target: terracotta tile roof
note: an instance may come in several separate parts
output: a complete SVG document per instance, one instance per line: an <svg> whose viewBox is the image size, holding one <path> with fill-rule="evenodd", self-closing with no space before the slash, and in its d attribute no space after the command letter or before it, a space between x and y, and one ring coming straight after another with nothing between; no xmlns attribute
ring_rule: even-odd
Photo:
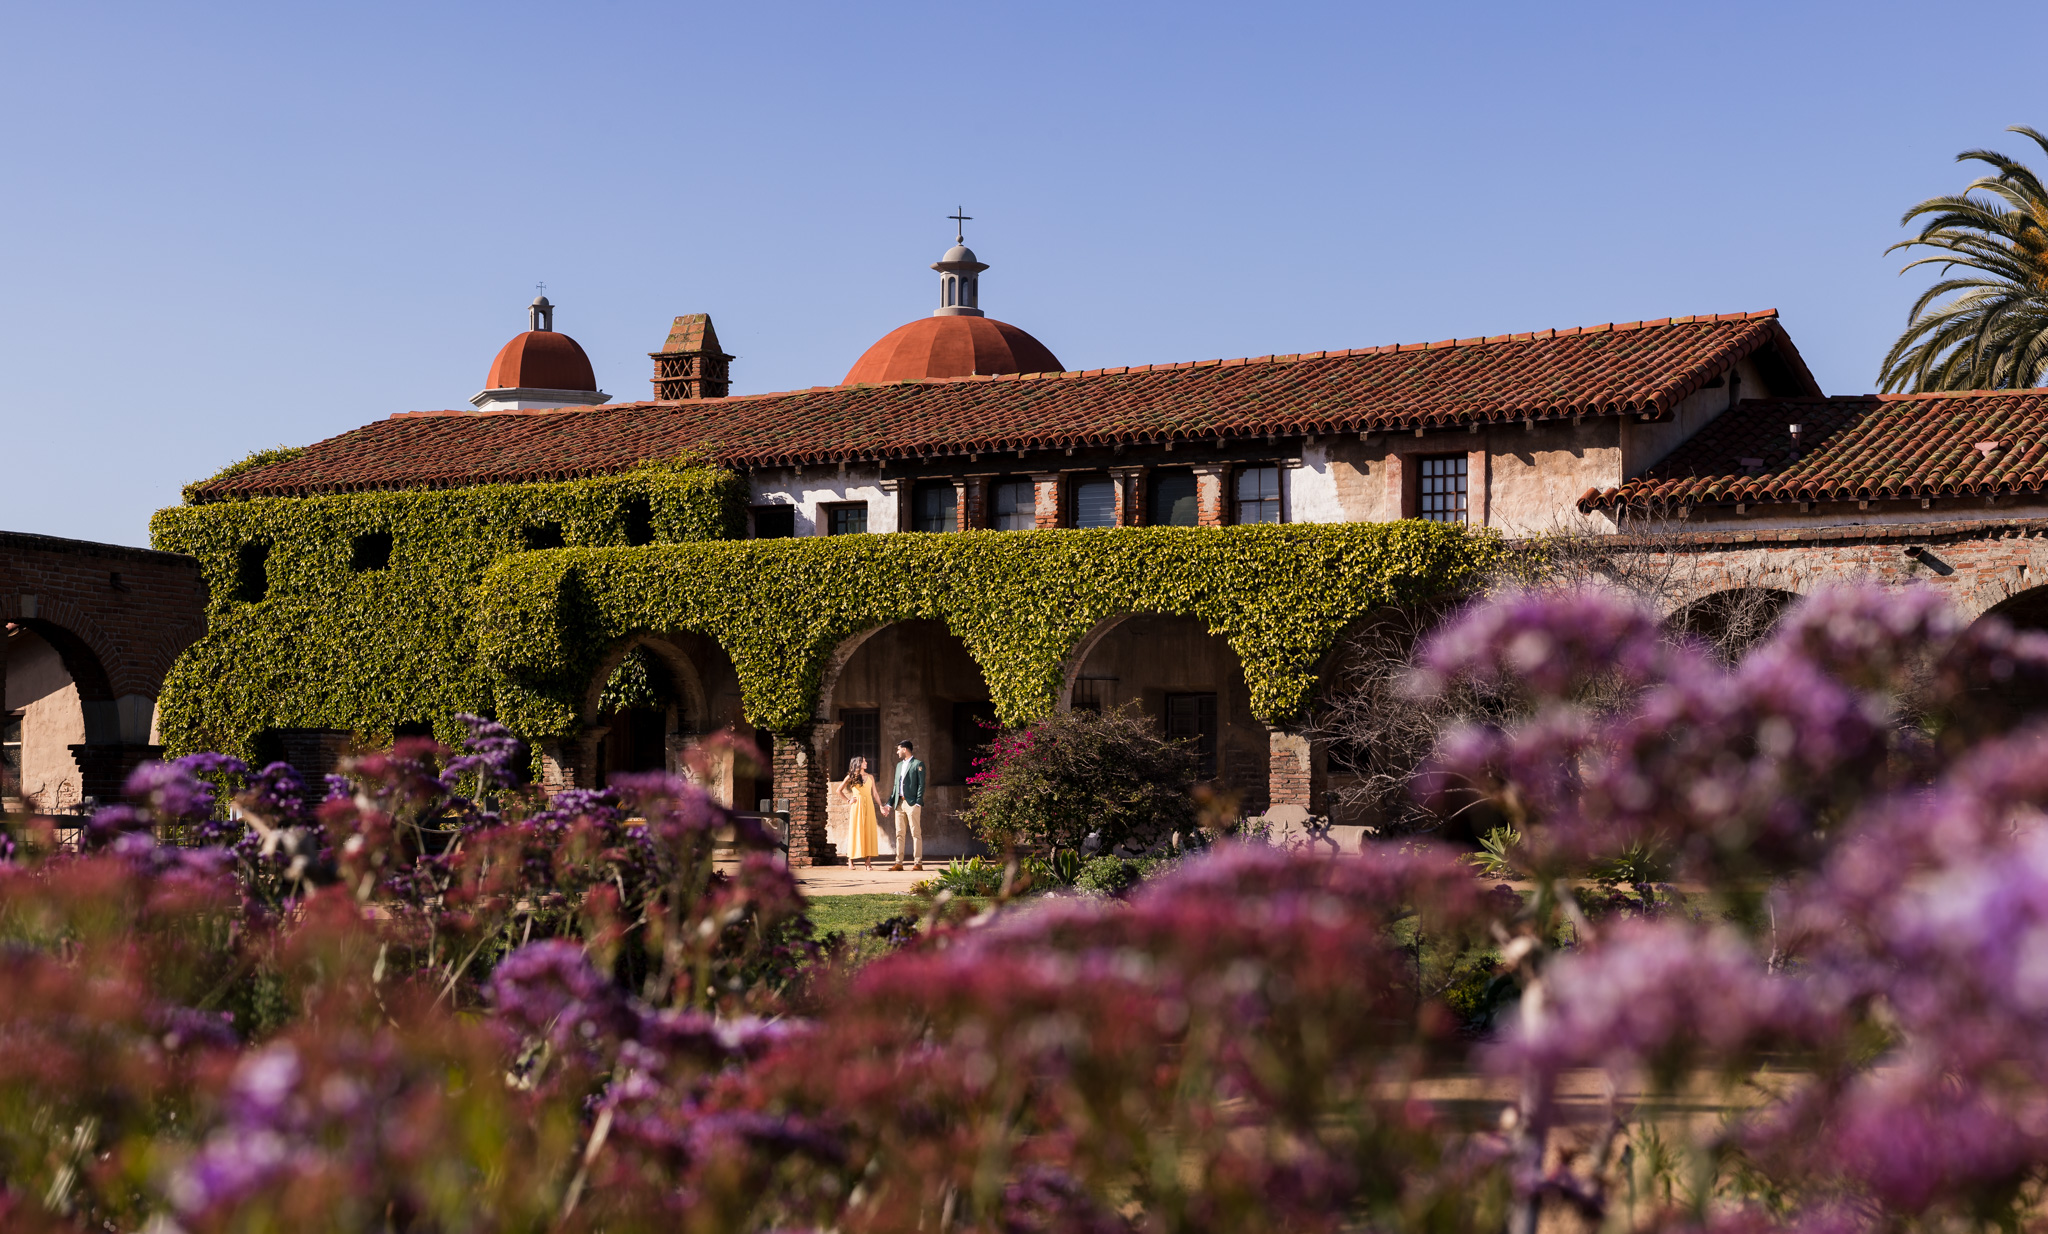
<svg viewBox="0 0 2048 1234"><path fill-rule="evenodd" d="M554 479L607 472L695 448L742 467L892 459L1125 443L1382 431L1571 415L1659 415L1746 356L1767 369L1775 394L1820 394L1773 311L1652 321L1355 350L1071 372L843 386L730 398L522 412L407 412L313 445L296 458L195 488L196 499Z"/></svg>
<svg viewBox="0 0 2048 1234"><path fill-rule="evenodd" d="M1617 488L1588 491L1578 502L1583 511L1640 501L1761 503L1824 500L1928 498L2041 492L2048 481L2048 390L2009 391L1746 401L1715 419L1644 475ZM1801 424L1799 455L1795 460L1788 425Z"/></svg>
<svg viewBox="0 0 2048 1234"><path fill-rule="evenodd" d="M709 314L700 313L677 316L660 352L649 354L651 356L669 353L692 353L706 351L723 354Z"/></svg>

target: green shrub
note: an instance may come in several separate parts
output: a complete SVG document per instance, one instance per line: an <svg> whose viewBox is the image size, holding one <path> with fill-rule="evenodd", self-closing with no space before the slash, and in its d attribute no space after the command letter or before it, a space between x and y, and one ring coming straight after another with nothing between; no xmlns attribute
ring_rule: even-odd
<svg viewBox="0 0 2048 1234"><path fill-rule="evenodd" d="M931 891L950 891L959 896L985 897L998 895L1001 891L1006 867L1001 863L988 861L978 855L964 860L954 860L934 878L925 882Z"/></svg>
<svg viewBox="0 0 2048 1234"><path fill-rule="evenodd" d="M1126 844L1143 848L1195 827L1195 756L1185 743L1164 739L1135 703L1107 713L1076 710L1052 714L1020 731L998 735L969 783L968 802L960 817L985 841L1000 849L1018 843L1054 850L1078 850L1092 834L1104 850Z"/></svg>
<svg viewBox="0 0 2048 1234"><path fill-rule="evenodd" d="M1138 861L1110 855L1097 857L1084 863L1074 884L1078 889L1116 895L1120 895L1137 885L1142 879L1144 870Z"/></svg>

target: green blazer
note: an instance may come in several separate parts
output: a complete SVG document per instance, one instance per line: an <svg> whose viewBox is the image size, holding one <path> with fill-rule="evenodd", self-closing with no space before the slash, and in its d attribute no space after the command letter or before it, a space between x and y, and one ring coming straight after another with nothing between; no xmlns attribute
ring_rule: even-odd
<svg viewBox="0 0 2048 1234"><path fill-rule="evenodd" d="M915 806L922 806L925 786L925 768L921 760L914 756L897 765L896 791L891 800L891 804L899 803Z"/></svg>

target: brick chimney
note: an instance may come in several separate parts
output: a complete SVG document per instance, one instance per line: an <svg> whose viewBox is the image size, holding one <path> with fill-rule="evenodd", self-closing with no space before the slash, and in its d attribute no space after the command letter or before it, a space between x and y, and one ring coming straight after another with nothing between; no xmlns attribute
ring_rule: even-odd
<svg viewBox="0 0 2048 1234"><path fill-rule="evenodd" d="M729 363L734 357L722 352L709 314L690 314L676 317L662 350L648 354L656 362L653 382L655 399L663 401L704 398L723 398L729 395Z"/></svg>

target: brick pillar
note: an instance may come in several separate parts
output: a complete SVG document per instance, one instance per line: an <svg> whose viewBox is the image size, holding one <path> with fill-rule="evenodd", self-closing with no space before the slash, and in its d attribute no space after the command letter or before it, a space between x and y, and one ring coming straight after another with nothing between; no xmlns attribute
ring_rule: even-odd
<svg viewBox="0 0 2048 1234"><path fill-rule="evenodd" d="M1230 466L1226 463L1197 464L1194 468L1197 486L1198 525L1204 527L1222 526L1226 524L1225 488Z"/></svg>
<svg viewBox="0 0 2048 1234"><path fill-rule="evenodd" d="M540 786L549 797L567 788L592 788L596 786L596 754L598 744L609 731L609 725L586 728L578 737L547 739L539 743L541 758Z"/></svg>
<svg viewBox="0 0 2048 1234"><path fill-rule="evenodd" d="M990 485L996 477L995 473L966 475L960 482L965 486L966 498L961 505L962 530L989 528L988 508L990 497Z"/></svg>
<svg viewBox="0 0 2048 1234"><path fill-rule="evenodd" d="M828 784L826 766L827 751L840 725L821 721L798 733L776 733L773 760L774 798L787 801L790 815L789 862L792 867L837 864L837 853L828 839Z"/></svg>
<svg viewBox="0 0 2048 1234"><path fill-rule="evenodd" d="M88 743L67 746L81 774L81 797L94 799L102 806L121 802L127 776L140 764L161 758L165 747L154 745L105 743Z"/></svg>
<svg viewBox="0 0 2048 1234"><path fill-rule="evenodd" d="M1312 814L1323 813L1327 758L1325 750L1307 736L1278 727L1269 727L1269 808L1284 805L1298 806Z"/></svg>
<svg viewBox="0 0 2048 1234"><path fill-rule="evenodd" d="M1061 527L1064 523L1062 516L1062 475L1057 472L1033 474L1035 524L1036 529L1051 529Z"/></svg>
<svg viewBox="0 0 2048 1234"><path fill-rule="evenodd" d="M1116 491L1116 526L1133 526L1142 523L1140 504L1144 469L1140 467L1112 468L1111 475Z"/></svg>
<svg viewBox="0 0 2048 1234"><path fill-rule="evenodd" d="M973 486L967 478L955 478L951 480L954 489L955 499L955 526L953 530L964 531L980 525L972 519L973 510L970 504Z"/></svg>

